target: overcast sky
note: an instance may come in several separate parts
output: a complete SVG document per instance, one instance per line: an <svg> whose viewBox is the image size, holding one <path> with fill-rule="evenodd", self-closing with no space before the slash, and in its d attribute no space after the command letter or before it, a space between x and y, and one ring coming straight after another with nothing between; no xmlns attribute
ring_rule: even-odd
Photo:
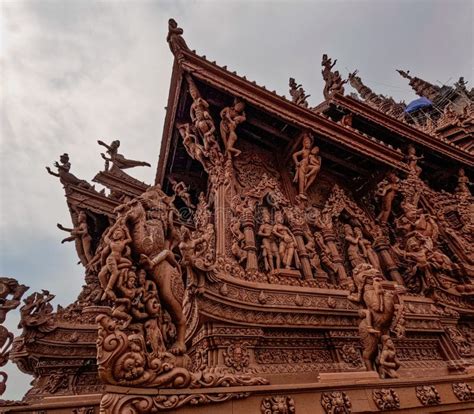
<svg viewBox="0 0 474 414"><path fill-rule="evenodd" d="M61 245L60 240L66 235L56 228L56 223L71 224L61 184L44 170L66 151L70 155L73 173L89 181L103 166L97 139L108 141L120 139L124 154L130 158L149 161L153 168L137 168L129 172L150 184L155 174L173 58L166 42L168 17L174 17L185 31L184 36L190 48L266 87L288 96L288 77L293 76L311 94L310 103L315 106L322 100L321 55L325 53L338 60L336 68L344 75L357 68L363 80L377 92L408 102L415 97L406 81L394 71L399 67L436 84L452 83L462 76L473 83L473 0L354 1L171 1L138 1L45 0L35 1L3 0L0 24L1 59L0 226L0 274L11 276L30 286L32 291L47 288L57 295L56 303L67 305L76 298L83 280L82 268L78 266L73 244ZM10 381L4 398L22 398L30 379L9 365ZM9 314L9 327L17 323L17 315Z"/></svg>

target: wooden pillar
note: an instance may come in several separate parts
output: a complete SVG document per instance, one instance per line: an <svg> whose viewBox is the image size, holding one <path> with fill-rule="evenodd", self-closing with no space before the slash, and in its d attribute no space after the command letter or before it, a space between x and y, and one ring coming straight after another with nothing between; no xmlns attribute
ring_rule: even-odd
<svg viewBox="0 0 474 414"><path fill-rule="evenodd" d="M254 219L253 210L245 210L242 216L242 223L243 231L245 238L245 244L244 249L246 250L247 254L246 270L252 270L250 271L258 270L257 254L256 249L257 251L255 240L255 224Z"/></svg>
<svg viewBox="0 0 474 414"><path fill-rule="evenodd" d="M226 250L225 242L226 240L226 216L225 193L225 189L224 184L219 183L215 191L215 212L216 234L216 256L225 256Z"/></svg>
<svg viewBox="0 0 474 414"><path fill-rule="evenodd" d="M374 249L379 255L386 270L390 276L392 280L397 282L400 286L405 286L404 281L401 275L398 270L398 268L392 257L390 253L390 245L388 239L383 236L375 239L373 244Z"/></svg>

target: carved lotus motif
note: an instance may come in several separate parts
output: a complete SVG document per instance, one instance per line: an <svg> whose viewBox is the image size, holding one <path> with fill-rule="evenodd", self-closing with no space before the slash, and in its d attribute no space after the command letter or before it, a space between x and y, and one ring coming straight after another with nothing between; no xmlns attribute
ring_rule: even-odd
<svg viewBox="0 0 474 414"><path fill-rule="evenodd" d="M336 391L334 392L326 392L322 394L321 399L321 404L326 414L351 414L352 410L352 406L348 396L342 391Z"/></svg>
<svg viewBox="0 0 474 414"><path fill-rule="evenodd" d="M452 384L453 392L457 398L461 401L469 401L474 400L474 392L472 388L469 384L465 383L454 383Z"/></svg>
<svg viewBox="0 0 474 414"><path fill-rule="evenodd" d="M385 388L383 389L373 391L373 399L379 410L383 411L387 410L400 409L400 400L398 395L394 389L390 388L390 389Z"/></svg>
<svg viewBox="0 0 474 414"><path fill-rule="evenodd" d="M441 403L441 399L439 394L437 390L434 385L428 385L424 386L417 386L415 390L416 391L416 395L420 402L425 406L433 405L437 405Z"/></svg>
<svg viewBox="0 0 474 414"><path fill-rule="evenodd" d="M293 398L289 396L282 396L280 395L278 396L267 397L262 400L261 407L261 414L295 414L295 404Z"/></svg>

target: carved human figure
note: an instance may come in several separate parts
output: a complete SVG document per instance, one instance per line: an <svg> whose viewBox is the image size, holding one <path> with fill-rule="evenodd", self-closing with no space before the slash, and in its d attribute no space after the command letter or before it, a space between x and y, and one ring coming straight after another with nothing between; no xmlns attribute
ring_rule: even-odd
<svg viewBox="0 0 474 414"><path fill-rule="evenodd" d="M101 253L101 262L103 265L98 275L98 278L104 291L102 300L109 298L113 300L117 298L114 292L115 286L120 274L121 269L127 268L133 264L129 258L130 254L130 249L129 245L132 239L124 220L119 219L116 223L104 237L104 247Z"/></svg>
<svg viewBox="0 0 474 414"><path fill-rule="evenodd" d="M272 233L277 239L279 256L277 256L277 268L281 268L282 263L285 269L290 269L295 262L296 268L300 268L299 260L296 248L297 244L296 239L288 227L284 225L284 219L281 212L277 211L275 214L275 223L273 227Z"/></svg>
<svg viewBox="0 0 474 414"><path fill-rule="evenodd" d="M316 179L321 167L321 158L319 155L319 147L315 146L313 148L313 139L309 133L304 133L302 144L302 149L294 153L292 157L295 164L296 170L295 176L293 182L298 183L298 192L300 198L306 199L306 192Z"/></svg>
<svg viewBox="0 0 474 414"><path fill-rule="evenodd" d="M271 217L270 213L268 209L264 208L262 211L262 223L259 228L257 235L261 237L261 246L262 254L264 261L264 265L265 271L274 271L276 263L280 263L281 260L278 247L273 230L273 225L271 222Z"/></svg>
<svg viewBox="0 0 474 414"><path fill-rule="evenodd" d="M183 139L183 143L189 155L194 159L205 165L207 162L208 153L200 143L194 131L194 127L187 123L179 125L178 129Z"/></svg>
<svg viewBox="0 0 474 414"><path fill-rule="evenodd" d="M417 290L422 293L428 288L428 281L431 276L431 271L429 265L429 260L428 256L429 248L427 245L427 240L418 234L419 235L414 235L407 240L405 250L401 249L398 245L393 246L394 251L407 267L404 278L408 287L412 290Z"/></svg>
<svg viewBox="0 0 474 414"><path fill-rule="evenodd" d="M305 249L308 255L309 260L311 267L315 272L318 277L326 278L327 274L321 266L321 260L318 253L316 243L313 238L309 229L305 234L306 243L305 244Z"/></svg>
<svg viewBox="0 0 474 414"><path fill-rule="evenodd" d="M106 153L110 156L108 157L102 153L100 154L105 161L105 171L109 171L109 163L112 162L114 166L120 169L126 169L135 167L140 166L146 166L150 167L151 165L146 162L127 159L117 151L120 146L120 140L114 140L110 145L98 139L98 144L106 148Z"/></svg>
<svg viewBox="0 0 474 414"><path fill-rule="evenodd" d="M408 166L412 174L418 176L422 173L422 169L421 167L417 165L419 160L423 159L423 156L418 157L416 154L416 149L411 143L408 147L407 151L407 155L406 157Z"/></svg>
<svg viewBox="0 0 474 414"><path fill-rule="evenodd" d="M379 183L376 193L382 199L381 204L381 210L376 219L381 223L387 223L388 219L390 216L392 209L392 205L395 198L399 189L399 179L395 173L390 173L385 180Z"/></svg>
<svg viewBox="0 0 474 414"><path fill-rule="evenodd" d="M91 262L92 258L92 238L89 233L87 221L87 216L85 211L80 211L77 218L78 222L77 226L73 228L66 228L58 223L57 227L62 230L70 233L70 237L68 237L62 240L61 243L72 241L76 241L76 247L77 253L82 264L86 266Z"/></svg>
<svg viewBox="0 0 474 414"><path fill-rule="evenodd" d="M423 213L421 209L417 209L413 204L404 201L401 205L403 211L403 215L395 220L395 223L397 231L406 240L417 233L426 238L431 245L437 240L439 233L439 228L434 218Z"/></svg>
<svg viewBox="0 0 474 414"><path fill-rule="evenodd" d="M379 374L382 379L387 378L398 378L399 376L397 372L401 364L397 357L395 347L393 341L389 335L382 335L381 340L382 344L382 348L379 359L379 364L378 368Z"/></svg>
<svg viewBox="0 0 474 414"><path fill-rule="evenodd" d="M379 258L377 254L373 248L371 241L365 238L360 227L354 227L354 236L359 239L359 248L362 255L366 262L371 264L375 268L381 271L381 266Z"/></svg>
<svg viewBox="0 0 474 414"><path fill-rule="evenodd" d="M236 98L232 106L224 108L220 113L221 118L220 129L221 137L224 143L227 154L232 157L240 155L241 151L233 147L238 139L237 138L236 129L238 125L246 120L246 115L244 111L245 107L245 103L241 100Z"/></svg>
<svg viewBox="0 0 474 414"><path fill-rule="evenodd" d="M347 255L352 267L354 268L358 265L364 262L360 249L361 242L360 244L361 239L360 235L355 235L351 225L345 223L344 228L345 240L347 243Z"/></svg>
<svg viewBox="0 0 474 414"><path fill-rule="evenodd" d="M176 196L177 196L182 199L186 206L190 209L195 209L196 207L192 202L188 187L186 185L183 181L177 182L174 178L170 177L167 179L171 182L172 189Z"/></svg>
<svg viewBox="0 0 474 414"><path fill-rule="evenodd" d="M332 75L333 77L332 69L335 65L337 61L337 59L335 59L334 63L332 63L332 59L328 58L327 54L323 54L321 64L323 68L322 73L323 80L325 81L325 84L323 92L325 99L328 99L330 95L330 89L332 85Z"/></svg>
<svg viewBox="0 0 474 414"><path fill-rule="evenodd" d="M141 289L137 285L137 277L134 270L130 269L121 273L117 281L116 290L121 293L121 297L115 299L115 305L111 315L123 321L122 329L126 329L134 317L138 319L146 318L148 314L139 310L137 306L139 299L139 293L141 293Z"/></svg>
<svg viewBox="0 0 474 414"><path fill-rule="evenodd" d="M342 94L344 94L344 87L343 85L349 81L347 80L343 80L339 72L337 70L332 74L331 85L329 89L329 93L332 95L337 93Z"/></svg>
<svg viewBox="0 0 474 414"><path fill-rule="evenodd" d="M208 151L217 145L214 136L215 129L214 122L209 111L209 104L200 96L197 88L192 79L188 76L189 91L193 101L191 105L190 112L191 119L196 129L202 137L205 151Z"/></svg>
<svg viewBox="0 0 474 414"><path fill-rule="evenodd" d="M241 264L245 262L247 258L248 253L243 247L245 239L245 234L241 231L242 223L240 218L234 215L231 219L230 228L233 238L231 249L232 252L237 259L238 263Z"/></svg>
<svg viewBox="0 0 474 414"><path fill-rule="evenodd" d="M168 34L166 39L173 54L178 53L180 49L188 50L188 47L183 37L182 38L183 30L178 25L176 21L171 17L168 22Z"/></svg>
<svg viewBox="0 0 474 414"><path fill-rule="evenodd" d="M456 188L456 192L459 194L469 196L472 195L468 186L473 184L470 182L468 177L466 176L464 168L460 168L458 172L458 184Z"/></svg>
<svg viewBox="0 0 474 414"><path fill-rule="evenodd" d="M49 167L46 167L47 172L51 175L58 177L63 186L73 185L84 188L90 189L89 188L93 187L86 181L78 178L70 172L71 167L71 163L69 161L69 156L66 152L60 156L60 163L56 162L54 164L57 169L57 173L53 172Z"/></svg>

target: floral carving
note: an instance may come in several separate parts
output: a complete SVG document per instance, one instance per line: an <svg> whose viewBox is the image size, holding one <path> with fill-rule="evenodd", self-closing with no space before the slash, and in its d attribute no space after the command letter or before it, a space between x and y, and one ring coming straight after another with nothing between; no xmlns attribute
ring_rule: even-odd
<svg viewBox="0 0 474 414"><path fill-rule="evenodd" d="M453 383L452 386L453 392L457 398L461 401L469 401L474 400L474 392L472 388L469 384L459 382L461 383Z"/></svg>
<svg viewBox="0 0 474 414"><path fill-rule="evenodd" d="M248 343L234 343L229 345L223 354L224 358L224 362L226 366L230 368L230 372L244 372L248 371L248 367L250 363L250 354L248 348L247 349Z"/></svg>
<svg viewBox="0 0 474 414"><path fill-rule="evenodd" d="M358 367L362 364L359 351L351 344L344 344L340 352L342 360L348 364L353 366L354 367Z"/></svg>
<svg viewBox="0 0 474 414"><path fill-rule="evenodd" d="M378 408L382 411L400 409L400 401L399 397L397 393L394 389L390 388L385 388L373 391L373 399Z"/></svg>
<svg viewBox="0 0 474 414"><path fill-rule="evenodd" d="M261 407L261 414L295 414L295 404L293 398L289 396L278 395L278 396L267 397L262 400Z"/></svg>
<svg viewBox="0 0 474 414"><path fill-rule="evenodd" d="M348 396L345 392L341 391L336 391L332 392L326 392L322 393L321 398L321 404L326 414L351 414L352 410L352 406Z"/></svg>
<svg viewBox="0 0 474 414"><path fill-rule="evenodd" d="M441 399L439 394L437 390L434 385L425 385L421 386L417 386L415 390L416 395L419 400L424 406L437 405L441 403Z"/></svg>

